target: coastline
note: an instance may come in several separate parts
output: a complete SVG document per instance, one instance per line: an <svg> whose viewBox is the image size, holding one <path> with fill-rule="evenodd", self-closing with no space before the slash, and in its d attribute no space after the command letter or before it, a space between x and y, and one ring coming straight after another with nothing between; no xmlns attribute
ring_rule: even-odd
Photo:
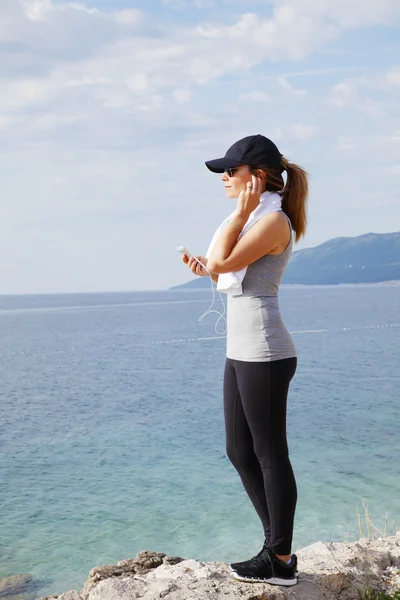
<svg viewBox="0 0 400 600"><path fill-rule="evenodd" d="M227 563L207 562L168 556L159 552L145 551L139 552L136 558L123 560L114 565L93 568L80 593L72 590L59 596L47 596L38 600L124 600L138 598L145 600L164 598L171 600L210 600L225 597L232 599L250 599L333 600L339 597L344 600L355 600L359 598L359 592L367 586L383 593L391 594L400 589L400 529L395 535L372 540L364 538L354 542L316 542L297 551L298 561L298 580L295 586L288 587L259 583L245 583L234 579Z"/></svg>
<svg viewBox="0 0 400 600"><path fill-rule="evenodd" d="M97 566L92 569L81 590L70 590L63 593L40 597L39 600L128 600L132 599L153 600L164 597L168 600L212 600L223 597L233 600L337 600L356 600L373 597L359 595L368 592L391 594L400 591L400 529L393 536L379 536L372 540L364 537L352 542L316 542L297 551L298 563L297 584L289 587L260 583L247 583L234 579L228 563L218 562L204 562L147 550L139 552L135 558L129 558L112 565ZM29 581L29 574L20 574L0 580L0 596L6 596L8 600L18 600L22 598L33 598L24 587Z"/></svg>

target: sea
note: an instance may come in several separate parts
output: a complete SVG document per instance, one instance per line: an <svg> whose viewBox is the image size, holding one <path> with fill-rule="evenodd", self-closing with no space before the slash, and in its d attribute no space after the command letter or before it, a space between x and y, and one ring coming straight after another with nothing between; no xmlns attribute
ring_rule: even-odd
<svg viewBox="0 0 400 600"><path fill-rule="evenodd" d="M92 567L112 564L146 550L205 561L242 561L257 553L264 542L262 525L225 450L222 391L226 340L223 320L210 309L224 312L218 293L213 306L212 289L0 296L0 577L26 575L25 599L81 589ZM293 337L298 353L297 370L289 388L287 415L288 446L298 491L292 552L318 541L354 541L360 538L394 534L400 527L400 370L400 285L384 283L329 286L281 286L279 299L283 320Z"/></svg>

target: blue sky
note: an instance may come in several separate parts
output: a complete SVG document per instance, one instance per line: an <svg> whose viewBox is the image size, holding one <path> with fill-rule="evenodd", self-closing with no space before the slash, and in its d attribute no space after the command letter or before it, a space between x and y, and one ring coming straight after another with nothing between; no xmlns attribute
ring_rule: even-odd
<svg viewBox="0 0 400 600"><path fill-rule="evenodd" d="M208 172L203 161L222 156L234 140L259 132L273 139L288 159L306 168L311 174L308 232L294 249L314 246L334 237L400 231L400 59L400 3L396 0L240 0L168 0L147 2L130 0L67 2L51 0L2 0L0 7L0 188L0 293L76 292L81 291L164 289L193 278L175 248L183 243L195 254L204 254L217 225L233 210L236 201L226 199L219 176Z"/></svg>

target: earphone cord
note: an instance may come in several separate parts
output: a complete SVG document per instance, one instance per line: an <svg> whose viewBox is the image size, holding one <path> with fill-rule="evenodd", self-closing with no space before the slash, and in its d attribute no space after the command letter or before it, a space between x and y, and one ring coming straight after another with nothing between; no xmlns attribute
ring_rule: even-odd
<svg viewBox="0 0 400 600"><path fill-rule="evenodd" d="M219 314L220 316L216 322L215 325L215 331L218 335L222 335L226 334L227 330L227 322L225 317L224 316L226 313L226 308L221 294L218 290L224 309L224 310L223 314L216 310L210 310L210 309L213 305L215 301L215 297L213 281L211 275L210 271L205 267L203 267L210 275L210 279L211 283L213 298L212 302L210 306L203 315L201 315L198 319L199 323L207 314L209 314L213 312ZM217 325L221 318L223 318L226 324L226 328L224 332L221 332L221 333L217 331Z"/></svg>

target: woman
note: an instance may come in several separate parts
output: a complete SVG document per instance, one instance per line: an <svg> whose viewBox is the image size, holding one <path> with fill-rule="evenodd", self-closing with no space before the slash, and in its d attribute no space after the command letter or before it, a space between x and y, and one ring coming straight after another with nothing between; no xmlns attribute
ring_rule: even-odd
<svg viewBox="0 0 400 600"><path fill-rule="evenodd" d="M217 239L209 256L181 257L194 274L201 276L210 274L216 283L220 274L236 272L247 267L242 283L242 295L227 294L227 348L223 388L227 454L240 476L244 487L262 522L265 538L262 550L250 560L230 565L235 578L244 581L258 581L287 586L296 584L297 558L291 551L297 494L296 482L289 457L286 433L286 413L288 389L297 367L297 352L291 336L284 324L279 310L278 293L280 282L292 251L294 230L296 243L306 233L308 181L306 170L286 160L272 141L260 134L241 139L231 146L224 157L205 163L212 172L221 173L227 198L238 198L236 209ZM258 206L272 198L279 200L279 208L262 216L238 239L240 233ZM206 266L209 273L196 262L195 257ZM282 176L284 170L287 174L286 186Z"/></svg>

